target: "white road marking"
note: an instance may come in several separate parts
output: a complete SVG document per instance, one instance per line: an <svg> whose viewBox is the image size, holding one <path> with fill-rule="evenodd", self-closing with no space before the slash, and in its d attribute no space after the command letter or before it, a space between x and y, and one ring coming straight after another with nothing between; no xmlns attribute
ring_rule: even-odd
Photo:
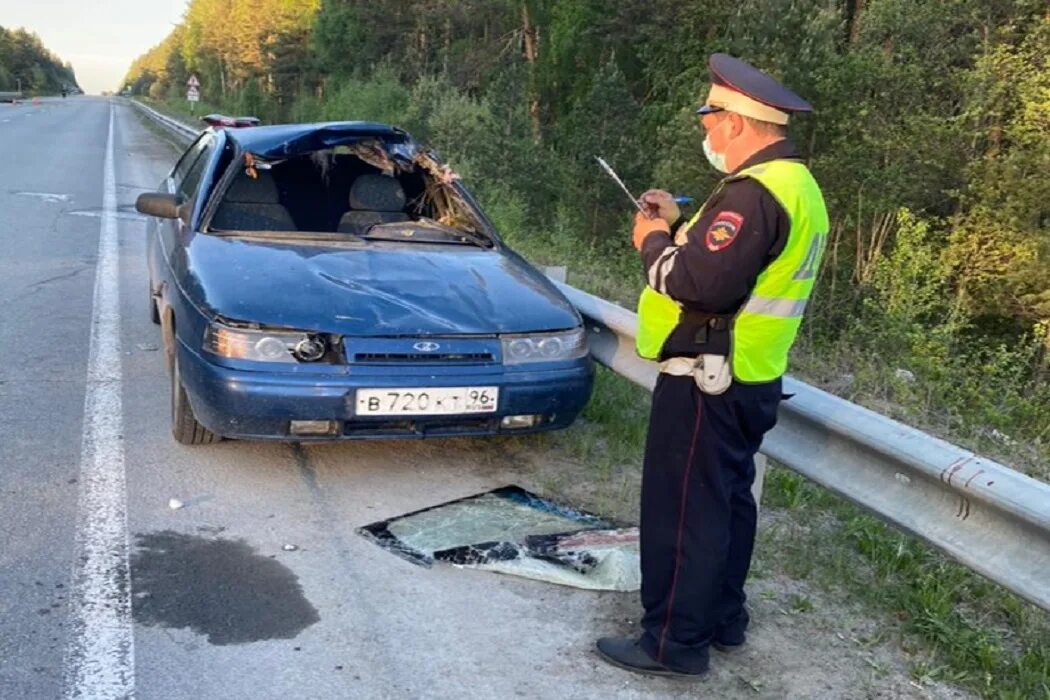
<svg viewBox="0 0 1050 700"><path fill-rule="evenodd" d="M134 645L131 616L123 429L118 230L116 214L117 203L113 156L114 112L111 106L104 170L103 216L101 221L86 388L79 482L80 486L71 608L73 626L66 655L66 698L126 698L134 695Z"/></svg>
<svg viewBox="0 0 1050 700"><path fill-rule="evenodd" d="M67 202L71 200L71 195L65 194L34 192L15 192L16 195L38 198L50 203Z"/></svg>
<svg viewBox="0 0 1050 700"><path fill-rule="evenodd" d="M149 221L147 216L123 212L118 212L112 215L119 220L141 222ZM72 211L70 212L64 212L68 215L73 216L93 218L100 218L109 215L105 212L97 211Z"/></svg>

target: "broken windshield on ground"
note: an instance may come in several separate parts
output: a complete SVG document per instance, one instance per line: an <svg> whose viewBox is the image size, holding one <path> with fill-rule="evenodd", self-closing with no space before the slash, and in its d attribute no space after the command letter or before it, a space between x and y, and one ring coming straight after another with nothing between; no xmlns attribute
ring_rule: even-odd
<svg viewBox="0 0 1050 700"><path fill-rule="evenodd" d="M516 486L510 486L436 506L359 528L358 532L398 555L425 567L437 561L461 567L476 568L592 590L636 590L640 584L640 573L637 528L621 528L597 516L544 499Z"/></svg>
<svg viewBox="0 0 1050 700"><path fill-rule="evenodd" d="M286 233L328 236L364 237L408 241L471 243L490 245L480 213L463 196L454 173L426 153L417 152L410 158L399 149L392 155L381 140L373 138L277 160L268 160L246 152L231 164L224 192L211 213L208 229L227 236L239 232L262 234Z"/></svg>

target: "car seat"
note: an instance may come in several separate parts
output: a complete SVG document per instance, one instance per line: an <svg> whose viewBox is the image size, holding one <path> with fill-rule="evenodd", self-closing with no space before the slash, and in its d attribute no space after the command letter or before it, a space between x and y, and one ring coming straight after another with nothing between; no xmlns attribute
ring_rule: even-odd
<svg viewBox="0 0 1050 700"><path fill-rule="evenodd" d="M341 217L338 228L339 232L362 234L372 225L377 224L408 221L412 219L404 210L406 203L406 194L400 182L396 178L375 174L368 174L357 177L350 188L349 199L350 209Z"/></svg>
<svg viewBox="0 0 1050 700"><path fill-rule="evenodd" d="M211 223L212 227L217 229L239 231L295 231L297 228L289 212L280 202L278 188L270 171L259 169L254 179L243 173L238 175L228 190Z"/></svg>

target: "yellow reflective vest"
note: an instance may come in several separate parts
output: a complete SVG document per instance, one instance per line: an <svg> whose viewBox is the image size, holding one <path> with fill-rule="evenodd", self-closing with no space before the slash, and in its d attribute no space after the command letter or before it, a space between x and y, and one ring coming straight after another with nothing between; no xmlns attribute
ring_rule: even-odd
<svg viewBox="0 0 1050 700"><path fill-rule="evenodd" d="M771 381L785 374L790 349L795 341L805 308L813 288L826 243L829 222L823 197L818 185L804 164L793 160L774 160L747 168L722 181L719 188L728 182L747 177L753 178L769 191L787 213L790 223L788 239L783 251L760 273L750 296L731 323L731 366L735 380L750 383ZM638 303L639 326L637 334L637 351L644 358L657 359L667 339L680 321L682 308L677 302L647 286ZM690 227L705 213L702 209L686 227Z"/></svg>

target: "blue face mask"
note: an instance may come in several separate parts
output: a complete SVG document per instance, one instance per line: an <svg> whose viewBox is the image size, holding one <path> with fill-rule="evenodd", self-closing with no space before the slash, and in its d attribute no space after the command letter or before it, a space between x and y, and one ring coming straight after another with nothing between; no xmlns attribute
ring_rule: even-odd
<svg viewBox="0 0 1050 700"><path fill-rule="evenodd" d="M726 165L724 154L716 153L710 145L709 136L706 136L703 142L703 150L706 157L711 166L722 173L727 173L728 169Z"/></svg>

